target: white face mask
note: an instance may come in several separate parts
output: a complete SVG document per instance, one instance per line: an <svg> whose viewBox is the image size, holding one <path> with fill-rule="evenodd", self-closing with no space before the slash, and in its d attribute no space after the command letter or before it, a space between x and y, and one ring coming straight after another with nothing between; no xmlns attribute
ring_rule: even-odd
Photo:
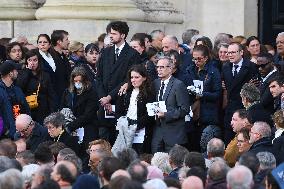
<svg viewBox="0 0 284 189"><path fill-rule="evenodd" d="M83 86L81 82L76 82L74 85L77 90L83 89L82 88Z"/></svg>

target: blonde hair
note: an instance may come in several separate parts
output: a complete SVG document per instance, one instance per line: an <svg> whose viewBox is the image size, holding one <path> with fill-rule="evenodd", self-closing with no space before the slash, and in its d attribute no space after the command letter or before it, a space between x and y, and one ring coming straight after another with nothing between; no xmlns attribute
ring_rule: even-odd
<svg viewBox="0 0 284 189"><path fill-rule="evenodd" d="M84 48L84 44L80 42L76 41L71 41L70 46L69 44L69 49L68 50L72 53L73 53L79 50L79 49Z"/></svg>

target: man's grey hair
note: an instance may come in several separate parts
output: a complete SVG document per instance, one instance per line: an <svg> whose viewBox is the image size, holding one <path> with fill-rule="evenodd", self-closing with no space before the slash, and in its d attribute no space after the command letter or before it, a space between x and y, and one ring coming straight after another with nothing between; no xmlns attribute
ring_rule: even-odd
<svg viewBox="0 0 284 189"><path fill-rule="evenodd" d="M23 166L23 169L21 173L25 181L25 183L28 183L32 181L32 177L34 173L38 170L40 166L37 164L31 164Z"/></svg>
<svg viewBox="0 0 284 189"><path fill-rule="evenodd" d="M172 69L174 67L174 63L171 57L167 55L162 55L158 57L158 61L161 60L165 59L166 60L168 61L168 67L169 65Z"/></svg>
<svg viewBox="0 0 284 189"><path fill-rule="evenodd" d="M167 35L163 38L168 38L169 39L173 42L178 43L178 40L176 36L172 35Z"/></svg>
<svg viewBox="0 0 284 189"><path fill-rule="evenodd" d="M167 186L163 180L159 179L152 179L148 181L144 184L143 185L144 188L147 189L167 189Z"/></svg>
<svg viewBox="0 0 284 189"><path fill-rule="evenodd" d="M281 37L284 36L284 32L279 32L281 33L278 33L277 37Z"/></svg>
<svg viewBox="0 0 284 189"><path fill-rule="evenodd" d="M156 166L164 172L162 173L164 173L168 174L171 170L171 168L169 162L169 157L168 153L162 152L156 152L151 160L151 165Z"/></svg>
<svg viewBox="0 0 284 189"><path fill-rule="evenodd" d="M69 154L67 155L62 159L70 162L71 162L76 166L78 174L79 173L81 173L83 168L83 164L81 159L75 154Z"/></svg>
<svg viewBox="0 0 284 189"><path fill-rule="evenodd" d="M265 137L270 137L271 135L271 128L268 123L259 121L260 122L255 122L253 126L253 127L257 133L261 134L262 138Z"/></svg>
<svg viewBox="0 0 284 189"><path fill-rule="evenodd" d="M260 99L260 92L258 88L253 84L249 83L245 83L242 88L240 93L241 97L243 97L247 99L250 103L252 103L256 101L259 101Z"/></svg>
<svg viewBox="0 0 284 189"><path fill-rule="evenodd" d="M64 157L71 154L76 155L76 153L70 148L65 148L61 150L60 150L58 154L59 155L64 159Z"/></svg>
<svg viewBox="0 0 284 189"><path fill-rule="evenodd" d="M183 165L185 156L190 152L184 147L176 144L177 145L173 146L169 152L169 159L174 165L178 167L182 167Z"/></svg>
<svg viewBox="0 0 284 189"><path fill-rule="evenodd" d="M140 160L136 160L134 161L128 166L127 170L130 175L132 179L132 180L142 183L146 182L148 173L148 171L147 167L140 162Z"/></svg>
<svg viewBox="0 0 284 189"><path fill-rule="evenodd" d="M224 142L220 139L216 138L212 138L208 143L207 146L207 153L210 153L212 157L223 157L225 149L225 147Z"/></svg>
<svg viewBox="0 0 284 189"><path fill-rule="evenodd" d="M155 29L157 30L153 30L150 34L153 40L157 38L160 33L163 33L163 31L159 29Z"/></svg>
<svg viewBox="0 0 284 189"><path fill-rule="evenodd" d="M0 173L12 168L18 169L17 165L14 163L18 162L16 160L14 161L11 159L5 156L0 156Z"/></svg>
<svg viewBox="0 0 284 189"><path fill-rule="evenodd" d="M250 169L242 165L237 165L239 166L236 166L230 170L229 170L227 175L226 178L227 183L227 187L231 189L250 189L253 183L253 175Z"/></svg>
<svg viewBox="0 0 284 189"><path fill-rule="evenodd" d="M257 157L260 163L260 168L261 170L270 169L274 169L276 166L276 159L274 155L272 153L268 152L260 152L256 154Z"/></svg>
<svg viewBox="0 0 284 189"><path fill-rule="evenodd" d="M230 44L231 40L228 35L229 34L223 33L218 33L215 38L214 41L214 49L217 48L220 43L223 43Z"/></svg>
<svg viewBox="0 0 284 189"><path fill-rule="evenodd" d="M15 169L9 169L4 172L0 174L0 188L3 189L23 189L24 187L24 179L20 171Z"/></svg>
<svg viewBox="0 0 284 189"><path fill-rule="evenodd" d="M191 41L191 39L194 35L198 35L199 34L199 30L193 29L187 29L184 33L183 31L182 38L183 43L189 45Z"/></svg>
<svg viewBox="0 0 284 189"><path fill-rule="evenodd" d="M47 124L51 124L56 127L56 128L61 126L63 127L65 123L65 118L63 114L59 112L54 112L52 113L44 119L44 122L43 122L46 127Z"/></svg>
<svg viewBox="0 0 284 189"><path fill-rule="evenodd" d="M225 179L228 171L231 169L229 167L224 160L216 160L218 161L214 161L211 165L208 170L208 174L209 178L213 181L222 180L220 179Z"/></svg>

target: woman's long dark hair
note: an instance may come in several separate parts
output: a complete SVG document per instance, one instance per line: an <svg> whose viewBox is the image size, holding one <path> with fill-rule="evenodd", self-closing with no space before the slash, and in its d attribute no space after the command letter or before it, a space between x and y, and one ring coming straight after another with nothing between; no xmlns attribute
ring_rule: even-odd
<svg viewBox="0 0 284 189"><path fill-rule="evenodd" d="M139 88L139 93L137 98L139 99L143 98L147 99L153 92L153 90L151 88L151 82L148 76L147 71L144 65L138 64L139 65L134 65L129 69L128 74L128 91L132 91L133 89L133 87L131 83L131 72L133 71L139 73L142 77L146 78L146 79Z"/></svg>
<svg viewBox="0 0 284 189"><path fill-rule="evenodd" d="M41 74L41 64L39 56L40 58L40 56L37 50L38 49L34 49L27 51L25 57L26 57L25 61L25 65L29 64L28 63L27 61L30 57L37 56L38 60L38 66L36 70L36 74L39 75L37 74Z"/></svg>

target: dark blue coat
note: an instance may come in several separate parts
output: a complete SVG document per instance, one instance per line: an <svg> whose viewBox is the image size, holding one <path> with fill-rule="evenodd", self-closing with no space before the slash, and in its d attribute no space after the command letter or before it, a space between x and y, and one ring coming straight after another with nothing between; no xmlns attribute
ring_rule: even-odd
<svg viewBox="0 0 284 189"><path fill-rule="evenodd" d="M9 130L9 136L12 140L14 137L14 135L16 131L15 122L14 116L12 108L13 108L13 104L12 104L9 96L7 92L7 88L5 84L4 84L2 80L0 80L0 117L4 118L3 119L4 127L4 131L7 130ZM26 101L25 96L20 88L14 85L13 85L9 88L12 90L14 90L15 98L17 102L20 106L21 111L19 112L22 114L29 114L30 116L30 111L29 106Z"/></svg>
<svg viewBox="0 0 284 189"><path fill-rule="evenodd" d="M222 89L221 84L221 78L220 73L210 62L205 65L204 69L199 72L199 74L198 75L198 70L196 66L195 65L191 65L188 70L189 75L190 79L190 85L193 85L193 80L200 80L204 82L203 85L203 95L200 100L201 100L200 107L200 119L201 123L207 125L211 124L215 125L218 124L219 103L218 102L221 96Z"/></svg>

